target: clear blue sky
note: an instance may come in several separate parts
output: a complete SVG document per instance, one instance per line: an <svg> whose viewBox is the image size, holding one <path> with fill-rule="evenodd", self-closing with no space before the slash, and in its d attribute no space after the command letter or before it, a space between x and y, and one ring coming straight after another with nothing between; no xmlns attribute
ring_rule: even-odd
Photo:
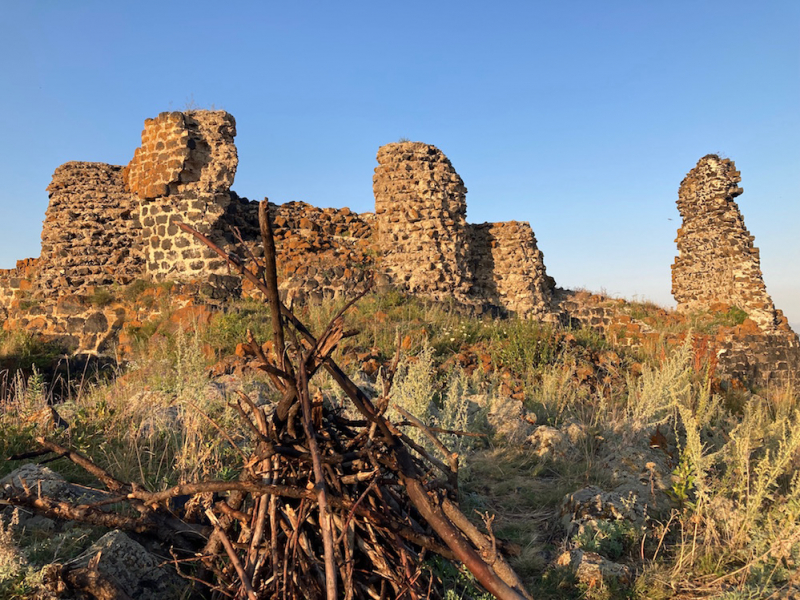
<svg viewBox="0 0 800 600"><path fill-rule="evenodd" d="M362 2L83 2L3 0L0 5L3 33L0 37L0 267L10 267L18 257L38 256L40 230L48 200L45 189L56 166L71 159L127 164L139 142L143 120L166 110L183 110L188 102L228 110L237 118L240 163L234 190L252 199L295 200L368 212L373 206L371 179L378 147L403 137L435 144L447 154L468 186L469 221L527 220L533 225L549 271L560 284L671 304L670 273L679 219L675 204L679 182L703 155L716 151L735 160L744 177L740 206L759 247L767 289L796 326L800 318L800 1L692 1Z"/></svg>

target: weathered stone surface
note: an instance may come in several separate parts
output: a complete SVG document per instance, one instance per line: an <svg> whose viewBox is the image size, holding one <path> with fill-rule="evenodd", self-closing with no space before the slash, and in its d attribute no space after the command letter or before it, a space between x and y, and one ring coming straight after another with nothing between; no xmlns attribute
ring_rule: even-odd
<svg viewBox="0 0 800 600"><path fill-rule="evenodd" d="M42 231L42 250L37 269L36 287L41 295L51 294L54 290L65 289L75 292L91 286L126 283L142 275L143 258L138 251L141 233L137 204L133 196L126 190L122 175L122 167L101 163L69 162L57 168L47 189L50 194L50 201Z"/></svg>
<svg viewBox="0 0 800 600"><path fill-rule="evenodd" d="M152 279L193 280L213 274L227 274L227 270L217 257L191 236L178 229L175 223L183 222L223 243L220 220L231 201L230 188L239 162L233 139L236 133L235 121L231 115L223 111L190 111L163 113L156 118L147 120L142 135L142 144L125 170L125 180L129 190L139 198L138 212L141 225L147 275Z"/></svg>
<svg viewBox="0 0 800 600"><path fill-rule="evenodd" d="M4 318L8 316L8 312L14 304L22 299L29 293L33 286L33 282L38 274L38 270L37 266L40 260L31 258L18 261L15 269L0 269L0 318Z"/></svg>
<svg viewBox="0 0 800 600"><path fill-rule="evenodd" d="M534 454L542 458L564 460L580 458L581 450L579 446L586 438L586 432L585 427L577 423L570 423L561 428L557 428L545 425L538 426L528 439Z"/></svg>
<svg viewBox="0 0 800 600"><path fill-rule="evenodd" d="M453 299L464 304L545 318L551 313L551 295L554 282L546 274L542 256L529 224L516 222L470 225L466 223L466 187L446 156L434 146L416 142L401 142L383 146L378 153L373 185L376 204L376 238L381 254L380 268L394 284L405 290L437 300Z"/></svg>
<svg viewBox="0 0 800 600"><path fill-rule="evenodd" d="M401 142L382 146L377 155L379 165L375 170L373 185L376 207L378 245L382 253L382 267L399 286L413 293L420 293L437 300L449 298L465 301L470 291L472 275L468 263L466 221L466 187L446 156L434 146L417 142Z"/></svg>
<svg viewBox="0 0 800 600"><path fill-rule="evenodd" d="M754 245L734 198L744 192L738 185L742 177L732 161L712 154L702 158L681 183L677 205L683 220L676 240L679 253L672 268L672 291L680 311L706 310L716 303L740 308L764 330L772 330L776 325L775 308L763 282L758 249Z"/></svg>
<svg viewBox="0 0 800 600"><path fill-rule="evenodd" d="M763 385L785 382L800 373L800 342L768 294L761 274L759 252L753 244L754 238L745 227L744 220L734 199L744 191L738 186L741 177L733 162L715 155L706 155L681 183L677 205L684 221L676 239L679 253L672 268L672 291L680 311L717 310L736 307L747 313L748 320L720 344L717 360L720 373Z"/></svg>
<svg viewBox="0 0 800 600"><path fill-rule="evenodd" d="M574 570L578 581L589 589L597 590L606 588L610 584L627 584L631 582L632 573L629 567L606 559L594 552L589 552L579 549L574 549L559 556L556 562L557 566L568 567Z"/></svg>
<svg viewBox="0 0 800 600"><path fill-rule="evenodd" d="M68 482L59 474L46 467L33 463L28 463L15 470L0 481L0 498L11 489L24 490L26 485L31 491L56 499L87 503L96 502L107 497L104 493L93 490Z"/></svg>
<svg viewBox="0 0 800 600"><path fill-rule="evenodd" d="M176 573L164 567L159 566L162 561L150 553L142 546L120 531L111 531L100 538L78 558L70 562L70 571L89 568L94 569L120 593L132 598L143 600L169 600L179 596L181 581Z"/></svg>
<svg viewBox="0 0 800 600"><path fill-rule="evenodd" d="M512 221L501 223L487 223L476 225L467 225L469 267L473 277L471 295L482 303L489 303L510 312L549 320L552 314L552 293L555 283L546 273L542 252L538 249L536 239L529 223Z"/></svg>
<svg viewBox="0 0 800 600"><path fill-rule="evenodd" d="M0 494L8 487L16 488L22 490L26 484L32 490L40 490L43 495L56 498L60 497L67 489L69 485L61 475L50 469L34 463L28 463L15 470L4 478L0 480Z"/></svg>

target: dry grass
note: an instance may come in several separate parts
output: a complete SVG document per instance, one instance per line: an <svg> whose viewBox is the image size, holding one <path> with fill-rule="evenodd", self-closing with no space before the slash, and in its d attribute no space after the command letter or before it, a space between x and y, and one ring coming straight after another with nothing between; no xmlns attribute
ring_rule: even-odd
<svg viewBox="0 0 800 600"><path fill-rule="evenodd" d="M567 538L558 513L563 496L587 485L605 485L608 475L598 466L598 439L640 435L658 425L678 442L672 484L672 513L650 519L645 534L618 559L634 567L635 579L626 596L640 598L757 598L783 593L797 579L800 543L800 401L794 388L769 389L757 395L745 390L716 397L695 362L690 341L678 348L660 347L645 357L610 345L586 331L567 332L522 321L474 320L451 309L392 294L366 298L347 319L361 333L347 343L390 359L398 338L407 342L391 399L433 425L489 433L486 439L447 438L462 453L462 499L467 511L496 513L495 532L522 547L514 563L539 598L587 598L570 573L550 566ZM237 449L221 436L211 421L226 429L239 449L251 443L247 432L238 430L226 401L236 385L267 402L270 396L261 380L209 382L205 372L210 360L203 348L210 342L229 353L250 327L263 342L267 311L254 303L243 303L215 321L208 330L142 339L139 355L111 381L85 386L57 409L71 425L65 433L37 417L45 407L46 387L38 374L30 373L0 400L0 455L6 456L32 447L34 436L43 432L84 452L122 479L142 481L152 490L204 476L237 477L240 461ZM523 385L525 406L542 422L556 427L576 422L590 432L578 455L568 461L538 458L523 444L510 444L488 427L477 398L501 398L500 387L511 380ZM469 351L490 355L493 369L468 372L454 365L454 354ZM593 360L610 349L619 356L618 373L602 385ZM318 331L338 306L326 305L304 309L303 319ZM4 336L0 346L21 353L35 341ZM83 475L58 462L53 466L68 478L81 482ZM641 307L642 316L661 314L653 307ZM12 463L0 463L0 477L12 469ZM315 383L328 398L324 376ZM24 559L27 550L13 550ZM585 377L587 365L596 371Z"/></svg>

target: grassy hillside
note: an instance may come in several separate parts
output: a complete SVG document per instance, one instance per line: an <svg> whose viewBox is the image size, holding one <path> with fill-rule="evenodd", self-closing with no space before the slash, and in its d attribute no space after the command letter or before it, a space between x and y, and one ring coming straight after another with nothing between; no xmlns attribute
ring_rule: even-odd
<svg viewBox="0 0 800 600"><path fill-rule="evenodd" d="M481 524L488 520L497 536L511 542L512 563L536 598L781 598L797 585L800 554L800 398L794 389L721 389L692 341L692 329L705 333L730 324L704 314L679 322L667 311L641 304L636 315L671 333L682 326L687 334L683 343L657 341L636 349L615 345L593 332L516 319L474 318L448 307L390 293L366 297L346 314L347 328L359 331L344 342L334 357L368 392L379 395L381 370L399 351L400 363L389 400L433 426L475 435L443 434L443 441L460 456L460 494L463 510ZM131 343L134 350L125 364L71 375L69 396L54 408L70 427L57 427L47 403L54 386L43 374L54 350L20 334L3 334L0 350L10 370L0 400L0 457L35 448L35 437L42 434L85 453L122 480L137 481L152 491L201 477L236 478L242 466L238 449L253 444L250 432L240 426L228 400L240 389L261 404L278 400L265 375L248 367L248 351L241 345L249 332L270 351L268 310L256 301L241 301L214 315L206 326L177 325L166 310L159 320L141 325ZM42 565L70 557L104 532L91 528L56 529L56 535L35 530L11 533L11 510L5 509L0 534L0 597L34 597ZM340 306L329 304L298 309L302 320L318 333ZM479 596L467 578L442 567L441 575L454 587L453 598ZM329 380L319 374L311 391L325 403L346 403ZM89 484L91 480L64 460L48 465L73 482ZM436 452L415 428L406 431L430 452ZM0 462L0 479L20 464ZM33 365L16 376L11 371Z"/></svg>

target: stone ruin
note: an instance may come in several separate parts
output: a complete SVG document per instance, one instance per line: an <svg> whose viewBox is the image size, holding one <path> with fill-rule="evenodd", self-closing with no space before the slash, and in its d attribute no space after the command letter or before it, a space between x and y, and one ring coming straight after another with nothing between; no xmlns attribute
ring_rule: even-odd
<svg viewBox="0 0 800 600"><path fill-rule="evenodd" d="M237 129L232 115L222 111L192 111L185 113L163 113L156 118L146 120L141 145L124 171L126 187L135 196L138 207L147 277L154 280L199 278L227 272L225 263L212 251L178 228L175 222L183 222L208 235L218 233L218 224L232 201L230 189L239 162L233 139Z"/></svg>
<svg viewBox="0 0 800 600"><path fill-rule="evenodd" d="M721 341L718 356L720 368L730 374L744 374L747 379L766 383L787 381L787 374L800 372L800 343L782 312L776 309L763 281L758 250L734 199L743 193L740 173L731 159L723 159L716 155L706 155L687 175L680 185L677 203L683 222L676 239L679 254L672 267L672 292L677 302L679 313L700 310L724 311L734 307L746 312L747 318L734 334Z"/></svg>
<svg viewBox="0 0 800 600"><path fill-rule="evenodd" d="M177 227L178 222L187 223L242 260L262 256L257 203L240 197L231 190L238 163L235 118L223 111L167 112L145 122L140 145L127 166L72 161L57 168L49 185L50 201L43 228L41 257L20 262L16 269L0 271L0 314L5 313L6 327L18 326L64 341L81 352L105 352L126 320L143 318L116 307L93 307L84 301L101 287L141 281L170 281L202 284L212 297L253 294L255 290L232 275L223 259ZM516 222L473 225L466 224L465 186L447 158L435 147L418 143L389 144L380 149L374 181L376 213L357 214L347 209L320 209L298 202L270 206L279 258L282 294L288 303L338 298L363 286L373 271L381 282L433 300L452 299L479 312L512 313L547 318L554 314L551 299L554 282L548 277L530 225Z"/></svg>
<svg viewBox="0 0 800 600"><path fill-rule="evenodd" d="M554 281L546 275L542 254L529 224L517 222L472 225L466 223L466 186L443 153L434 146L415 142L401 142L383 146L378 153L373 186L376 205L376 225L377 243L381 253L381 267L395 284L409 291L439 300L454 299L463 304L494 308L502 312L512 312L544 319L553 314L552 297Z"/></svg>
<svg viewBox="0 0 800 600"><path fill-rule="evenodd" d="M6 328L20 327L59 341L80 353L109 353L126 323L145 321L150 317L120 304L98 305L86 300L102 286L168 281L197 286L211 299L256 294L254 288L232 276L223 260L176 226L186 222L244 261L262 256L257 204L231 191L238 162L235 119L224 111L167 112L145 122L141 143L127 167L74 161L58 167L49 186L50 202L43 227L41 257L18 262L17 268L0 271L0 316ZM373 272L379 283L436 301L453 301L478 313L516 314L541 320L579 323L634 346L658 335L629 314L624 302L555 288L530 225L522 222L471 224L466 223L466 186L445 155L434 146L416 142L398 142L379 148L373 183L376 213L356 214L348 209L318 208L299 202L270 206L279 261L281 292L288 303L338 298L362 288ZM679 254L673 267L673 291L680 311L742 309L749 316L743 325L712 343L720 372L760 383L783 381L800 371L800 344L780 311L775 309L762 280L758 252L733 199L741 193L739 175L731 161L708 155L687 176L680 188L678 206L684 221L677 238Z"/></svg>
<svg viewBox="0 0 800 600"><path fill-rule="evenodd" d="M681 183L677 203L683 222L676 239L679 254L672 267L672 292L681 312L706 309L716 304L740 308L765 331L773 330L777 324L777 314L771 298L767 293L760 268L759 251L753 244L754 238L748 231L734 198L744 192L738 185L742 179L732 160L709 155L700 160Z"/></svg>

